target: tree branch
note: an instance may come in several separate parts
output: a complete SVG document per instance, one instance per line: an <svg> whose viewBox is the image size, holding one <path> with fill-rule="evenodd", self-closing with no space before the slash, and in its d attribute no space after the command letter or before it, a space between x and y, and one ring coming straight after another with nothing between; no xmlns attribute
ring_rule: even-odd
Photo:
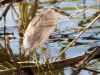
<svg viewBox="0 0 100 75"><path fill-rule="evenodd" d="M43 72L43 70L44 68L44 72L48 71L51 70L61 69L65 67L71 66L76 64L80 61L84 59L87 55L91 53L91 52L87 53L84 53L79 56L74 57L67 59L66 59L59 61L50 63L51 65L50 64L48 69L48 65L46 65L42 64L42 66L43 69L41 69L41 67L38 71L38 67L34 64L36 63L27 62L29 63L25 62L19 62L20 66L21 64L22 66L27 64L27 66L23 67L21 67L22 72L23 70L24 75L31 75L27 73L26 74L27 70L29 71L30 69L32 73L33 71L33 74L40 72ZM9 75L13 75L14 72L16 74L17 73L17 69L13 69L11 70L12 69L0 72L0 74ZM52 64L53 66L54 67L51 66Z"/></svg>
<svg viewBox="0 0 100 75"><path fill-rule="evenodd" d="M5 17L7 13L10 8L11 5L13 4L14 0L11 0L6 8L3 12L1 16L0 14L0 20L3 18L1 17Z"/></svg>
<svg viewBox="0 0 100 75"><path fill-rule="evenodd" d="M5 36L6 43L6 47L10 54L10 56L11 56L14 63L18 71L18 75L23 75L19 65L17 62L16 58L14 56L12 51L10 47L9 40L8 36Z"/></svg>
<svg viewBox="0 0 100 75"><path fill-rule="evenodd" d="M99 55L100 51L100 46L98 47L85 58L84 57L84 61L83 59L80 63L79 61L78 68L78 69L73 71L71 75L77 75L86 65L87 64L98 55Z"/></svg>
<svg viewBox="0 0 100 75"><path fill-rule="evenodd" d="M55 59L54 61L56 61L59 57L60 56L73 44L84 32L96 22L100 19L100 15L98 15L88 26L84 28L82 32L80 32L78 36L68 45L67 46Z"/></svg>

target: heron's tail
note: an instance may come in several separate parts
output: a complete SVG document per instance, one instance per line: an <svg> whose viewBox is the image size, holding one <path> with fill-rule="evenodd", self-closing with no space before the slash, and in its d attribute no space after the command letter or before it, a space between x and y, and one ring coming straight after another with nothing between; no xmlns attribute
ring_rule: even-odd
<svg viewBox="0 0 100 75"><path fill-rule="evenodd" d="M26 49L22 47L21 50L21 54L26 57L27 56L29 55L30 50L28 49Z"/></svg>

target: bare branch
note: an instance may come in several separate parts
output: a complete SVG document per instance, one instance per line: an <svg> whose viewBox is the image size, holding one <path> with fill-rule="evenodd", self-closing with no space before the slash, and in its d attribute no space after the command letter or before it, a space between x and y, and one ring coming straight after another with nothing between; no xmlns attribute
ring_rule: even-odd
<svg viewBox="0 0 100 75"><path fill-rule="evenodd" d="M86 65L87 64L91 61L89 60L91 60L97 56L100 52L100 46L98 47L92 52L83 60L79 62L78 69L73 71L71 75L77 75Z"/></svg>
<svg viewBox="0 0 100 75"><path fill-rule="evenodd" d="M35 74L35 73L38 73L38 72L43 72L43 69L44 69L44 72L49 71L49 70L56 70L56 69L61 69L65 67L71 66L77 64L79 61L83 60L89 54L90 54L91 52L90 53L84 53L80 55L75 57L69 58L69 59L64 59L65 60L57 61L57 62L52 62L52 63L50 63L51 65L49 65L49 67L48 67L48 64L45 64L45 65L43 64L41 65L43 69L40 68L38 71L38 67L35 65L35 63L32 62L19 62L20 65L22 65L22 66L24 65L24 66L27 65L26 67L23 67L21 68L23 70L23 72L27 72L26 70L28 69L29 72L29 69L32 70L33 73ZM0 72L0 74L4 74L4 75L13 75L14 72L16 74L17 70L16 69L13 69L13 70L10 69L10 70L6 70L6 71ZM26 75L32 75L32 74L26 74ZM53 65L51 66L51 65Z"/></svg>
<svg viewBox="0 0 100 75"><path fill-rule="evenodd" d="M14 56L10 47L9 40L8 36L5 36L6 44L7 50L9 51L10 55L12 58L16 67L18 71L18 74L21 75L22 75L22 72L18 63L17 62L16 58Z"/></svg>
<svg viewBox="0 0 100 75"><path fill-rule="evenodd" d="M3 5L10 2L12 0L0 0L0 5ZM13 0L16 2L23 1L21 0Z"/></svg>
<svg viewBox="0 0 100 75"><path fill-rule="evenodd" d="M100 2L100 0L96 0L94 3L84 9L83 10L73 14L69 17L71 17L78 14L82 12L84 12L91 7L97 3Z"/></svg>
<svg viewBox="0 0 100 75"><path fill-rule="evenodd" d="M69 45L57 56L54 61L56 61L59 57L60 56L73 44L85 31L90 27L97 21L98 21L98 20L100 17L100 15L96 17L88 26L84 28L82 32L80 32L80 33Z"/></svg>
<svg viewBox="0 0 100 75"><path fill-rule="evenodd" d="M11 0L6 8L2 14L1 16L0 14L0 19L1 21L2 17L5 17L7 13L10 8L11 5L13 4L14 0Z"/></svg>

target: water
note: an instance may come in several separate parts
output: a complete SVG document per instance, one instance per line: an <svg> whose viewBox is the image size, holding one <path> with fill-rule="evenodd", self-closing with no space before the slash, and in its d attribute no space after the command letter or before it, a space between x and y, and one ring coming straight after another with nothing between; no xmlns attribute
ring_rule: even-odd
<svg viewBox="0 0 100 75"><path fill-rule="evenodd" d="M67 17L63 16L59 16L59 20L56 28L55 33L52 33L49 39L46 41L45 46L45 50L47 58L51 61L73 40L67 40L67 38L75 38L81 31L82 30L77 27L81 27L80 28L87 26L98 14L95 14L93 13L100 9L100 3L97 3L97 4L90 8L84 13L81 13L77 15L73 16L72 20ZM10 38L10 44L13 52L16 56L19 61L26 61L24 60L31 61L29 60L34 61L34 59L27 58L29 59L23 58L21 57L20 50L22 42L22 33L25 27L26 26L27 26L31 19L32 10L32 6L33 4L28 2L28 1L21 3L16 3L13 5L15 9L15 11L12 7L8 12L6 18L6 25L7 27L5 32L7 32ZM81 54L85 51L90 51L100 44L100 23L100 19L99 21L92 25L92 27L87 30L73 45L74 46L69 47L67 51L63 54L61 58L69 58L80 55ZM54 5L59 6L63 10L68 13L73 14L80 11L75 8L76 5L80 10L84 9L84 7L88 6L94 2L96 0L81 0L69 1L71 0L64 1L60 1L54 0L50 2L49 0L40 0L40 5L39 3L38 9L36 13L37 15L40 11L41 13L44 9ZM4 32L4 20L2 19L0 23L0 64L4 66L0 66L0 70L5 70L6 68L4 67L11 68L13 67L9 66L8 66L7 62L10 62L10 57L8 54L10 54L6 51L5 47ZM90 62L87 67L90 69L97 71L97 72L90 71L88 70L82 70L80 74L78 75L100 75L100 63L99 59L95 59ZM70 75L71 71L72 73L72 69L71 67L67 67L62 70L56 70L44 75ZM37 52L39 59L40 62L43 62L43 55L41 51L41 47L37 48ZM0 15L4 9L5 9L6 5L5 5L0 8ZM59 39L60 37L60 41L55 39ZM65 30L62 32L60 31ZM21 10L22 8L23 10L23 11ZM15 12L16 10L16 14ZM9 58L7 58L8 56Z"/></svg>

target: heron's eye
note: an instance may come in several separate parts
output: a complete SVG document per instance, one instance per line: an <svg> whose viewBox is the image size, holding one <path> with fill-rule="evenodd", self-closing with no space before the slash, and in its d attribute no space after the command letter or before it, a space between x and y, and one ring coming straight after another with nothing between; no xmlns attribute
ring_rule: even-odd
<svg viewBox="0 0 100 75"><path fill-rule="evenodd" d="M55 12L59 12L57 11L59 10L55 9L54 8Z"/></svg>

